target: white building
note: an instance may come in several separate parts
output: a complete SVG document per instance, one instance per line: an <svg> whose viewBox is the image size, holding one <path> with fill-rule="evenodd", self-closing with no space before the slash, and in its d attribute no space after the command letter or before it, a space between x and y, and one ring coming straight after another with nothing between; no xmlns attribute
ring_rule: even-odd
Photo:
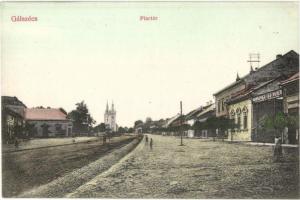
<svg viewBox="0 0 300 200"><path fill-rule="evenodd" d="M114 103L112 103L111 109L110 111L109 107L107 102L106 109L104 115L104 122L107 128L111 129L111 131L115 132L117 131L116 116L116 111L114 107Z"/></svg>

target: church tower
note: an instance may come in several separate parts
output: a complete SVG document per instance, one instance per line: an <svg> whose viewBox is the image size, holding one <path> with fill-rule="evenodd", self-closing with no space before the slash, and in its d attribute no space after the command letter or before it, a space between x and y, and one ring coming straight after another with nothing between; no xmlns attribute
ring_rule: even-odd
<svg viewBox="0 0 300 200"><path fill-rule="evenodd" d="M109 108L108 103L107 101L106 109L104 115L104 122L107 128L111 129L111 131L115 132L117 131L116 116L116 111L114 107L114 103L112 101L111 110Z"/></svg>

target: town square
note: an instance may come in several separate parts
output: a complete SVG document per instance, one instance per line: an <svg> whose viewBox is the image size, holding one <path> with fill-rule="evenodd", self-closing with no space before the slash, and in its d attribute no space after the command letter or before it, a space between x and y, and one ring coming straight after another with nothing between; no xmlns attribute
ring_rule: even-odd
<svg viewBox="0 0 300 200"><path fill-rule="evenodd" d="M76 2L62 2L58 4L49 2L5 2L0 4L3 15L1 66L1 124L2 198L43 198L192 199L299 199L299 30L299 11L297 2ZM35 20L15 20L28 17L33 16Z"/></svg>

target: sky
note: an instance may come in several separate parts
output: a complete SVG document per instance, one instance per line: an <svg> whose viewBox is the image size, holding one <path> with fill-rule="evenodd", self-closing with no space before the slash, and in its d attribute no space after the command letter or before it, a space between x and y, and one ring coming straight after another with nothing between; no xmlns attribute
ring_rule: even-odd
<svg viewBox="0 0 300 200"><path fill-rule="evenodd" d="M0 6L2 11L1 82L1 95L16 96L29 107L43 106L62 107L68 112L75 108L75 104L84 100L97 124L103 122L106 103L114 102L117 113L117 122L119 126L133 126L134 121L150 117L154 120L171 117L180 112L180 101L183 101L183 113L187 113L213 99L213 94L235 80L237 71L241 77L250 71L249 53L260 53L261 66L275 59L277 54L284 54L291 50L299 51L299 18L298 4L291 2L254 2L242 3L234 2L162 3L130 3L126 2L112 3L81 2L73 3L43 2L45 3L4 3ZM11 16L33 16L39 19L34 22L12 22ZM149 21L141 21L139 16L156 16L159 20Z"/></svg>

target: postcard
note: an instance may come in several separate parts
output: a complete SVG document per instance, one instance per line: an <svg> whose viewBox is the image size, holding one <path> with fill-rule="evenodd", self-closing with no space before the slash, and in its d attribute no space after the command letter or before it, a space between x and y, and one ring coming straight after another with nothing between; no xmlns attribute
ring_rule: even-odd
<svg viewBox="0 0 300 200"><path fill-rule="evenodd" d="M198 199L264 199L299 198L299 6L297 1L240 1L188 1L99 1L85 1L9 2L0 2L1 20L1 94L2 198L71 198Z"/></svg>

